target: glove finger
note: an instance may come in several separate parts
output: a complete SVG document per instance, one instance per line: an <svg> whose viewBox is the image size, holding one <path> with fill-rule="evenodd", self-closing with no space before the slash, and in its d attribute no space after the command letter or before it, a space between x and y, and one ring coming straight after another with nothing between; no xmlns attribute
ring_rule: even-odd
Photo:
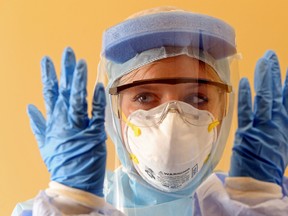
<svg viewBox="0 0 288 216"><path fill-rule="evenodd" d="M255 99L254 106L255 119L254 120L256 124L258 123L265 122L271 119L272 115L272 82L271 80L272 76L271 74L269 62L265 59L261 58L257 63L255 71L254 86L256 93Z"/></svg>
<svg viewBox="0 0 288 216"><path fill-rule="evenodd" d="M270 69L272 76L272 94L273 98L272 103L272 113L279 112L280 109L281 111L282 105L282 86L280 70L279 62L276 54L272 51L267 51L264 56L264 58L268 60L270 65Z"/></svg>
<svg viewBox="0 0 288 216"><path fill-rule="evenodd" d="M41 70L42 74L41 79L42 77L43 91L43 95L46 109L47 119L50 119L50 117L54 109L58 96L58 82L53 62L51 60L49 57L44 57L41 62Z"/></svg>
<svg viewBox="0 0 288 216"><path fill-rule="evenodd" d="M105 91L104 87L102 83L97 83L97 84L94 90L94 93L92 105L92 118L90 124L104 123L105 119L105 114L106 100Z"/></svg>
<svg viewBox="0 0 288 216"><path fill-rule="evenodd" d="M59 91L61 95L67 101L65 102L69 102L70 93L72 84L74 69L75 69L76 61L75 55L73 51L70 47L69 47L64 50L64 52L62 58L60 82L60 86Z"/></svg>
<svg viewBox="0 0 288 216"><path fill-rule="evenodd" d="M87 66L84 60L80 60L77 64L75 70L73 79L72 84L70 99L69 113L70 121L72 121L73 125L80 128L86 128L88 124L87 103L86 96L87 98L87 92L86 88L87 84Z"/></svg>
<svg viewBox="0 0 288 216"><path fill-rule="evenodd" d="M27 108L27 112L30 120L30 125L33 133L37 141L39 148L41 148L44 146L45 142L45 138L46 122L42 114L34 105L30 104Z"/></svg>
<svg viewBox="0 0 288 216"><path fill-rule="evenodd" d="M287 113L288 113L288 70L287 68L286 75L283 91L283 104L285 108Z"/></svg>
<svg viewBox="0 0 288 216"><path fill-rule="evenodd" d="M247 78L242 78L240 81L239 87L238 100L238 127L241 128L245 127L251 123L253 118L252 107L251 92L249 83Z"/></svg>

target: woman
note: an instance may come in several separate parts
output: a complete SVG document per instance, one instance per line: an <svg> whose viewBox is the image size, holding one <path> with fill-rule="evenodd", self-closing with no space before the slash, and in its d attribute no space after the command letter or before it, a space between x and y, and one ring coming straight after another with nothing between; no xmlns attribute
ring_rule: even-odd
<svg viewBox="0 0 288 216"><path fill-rule="evenodd" d="M28 109L33 131L37 139L42 157L51 175L51 181L49 188L39 194L33 202L33 214L38 215L84 214L91 215L172 215L284 215L288 208L286 193L287 184L283 176L287 163L287 136L285 132L288 120L286 99L288 94L286 84L282 93L277 56L272 52L267 52L256 68L256 92L255 109L252 113L249 84L245 78L240 83L241 93L239 99L239 127L235 140L229 176L222 174L211 174L220 159L227 140L232 117L235 76L232 65L237 59L234 30L227 23L211 17L170 8L157 8L140 13L109 29L104 33L102 58L98 75L106 74L108 78L106 89L107 104L106 115L106 130L114 143L122 165L112 173L107 173L104 185L106 154L104 120L106 103L103 86L99 83L96 87L93 102L92 117L88 118L86 96L86 63L80 60L76 65L74 53L70 47L66 49L63 56L63 67L59 88L52 61L47 57L42 60L44 95L47 111L47 121L32 104ZM29 210L23 210L20 206L13 213L32 214Z"/></svg>

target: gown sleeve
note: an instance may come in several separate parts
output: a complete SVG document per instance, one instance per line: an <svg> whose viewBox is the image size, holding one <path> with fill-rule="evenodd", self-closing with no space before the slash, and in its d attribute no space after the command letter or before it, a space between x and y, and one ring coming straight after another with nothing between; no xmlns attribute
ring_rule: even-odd
<svg viewBox="0 0 288 216"><path fill-rule="evenodd" d="M227 177L223 174L217 173L219 174L213 174L206 180L201 185L196 191L195 196L197 201L198 211L195 215L214 215L229 216L233 215L242 216L262 216L266 215L281 216L287 215L288 209L288 199L282 188L276 184L264 182L249 178ZM287 188L287 184L283 186L283 188ZM288 181L284 181L284 184L286 184Z"/></svg>

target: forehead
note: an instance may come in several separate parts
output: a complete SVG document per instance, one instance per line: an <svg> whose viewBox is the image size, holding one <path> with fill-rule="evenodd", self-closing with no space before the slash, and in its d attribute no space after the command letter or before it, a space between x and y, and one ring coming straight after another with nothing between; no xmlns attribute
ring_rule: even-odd
<svg viewBox="0 0 288 216"><path fill-rule="evenodd" d="M211 66L197 59L190 57L186 55L180 55L159 60L146 65L134 71L129 74L122 77L122 83L132 82L133 81L146 79L161 78L185 77L192 78L202 78L211 80L216 81L221 81L218 75Z"/></svg>

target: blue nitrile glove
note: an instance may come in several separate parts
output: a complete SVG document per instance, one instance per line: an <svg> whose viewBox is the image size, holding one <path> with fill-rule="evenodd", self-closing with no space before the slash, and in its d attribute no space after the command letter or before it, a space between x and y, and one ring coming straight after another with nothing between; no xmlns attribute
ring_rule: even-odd
<svg viewBox="0 0 288 216"><path fill-rule="evenodd" d="M59 88L53 63L48 57L44 57L41 62L42 70L43 93L47 114L46 122L40 111L33 105L28 105L28 112L32 129L38 143L41 155L51 175L51 180L61 183L65 185L92 193L99 196L103 196L103 184L105 172L106 158L106 144L105 146L106 135L104 127L104 120L106 101L104 88L102 84L97 85L94 92L92 110L92 117L89 118L87 112L86 90L87 76L87 67L85 62L81 60L76 64L75 56L71 48L66 48L63 55L61 76Z"/></svg>
<svg viewBox="0 0 288 216"><path fill-rule="evenodd" d="M278 60L276 54L269 50L258 62L256 66L254 81L256 95L254 103L254 110L252 110L251 94L249 84L247 79L242 79L239 88L238 115L238 127L234 144L229 175L235 177L251 177L262 181L275 183L281 185L284 174L288 161L288 75L287 73L283 90L282 88L280 70Z"/></svg>

